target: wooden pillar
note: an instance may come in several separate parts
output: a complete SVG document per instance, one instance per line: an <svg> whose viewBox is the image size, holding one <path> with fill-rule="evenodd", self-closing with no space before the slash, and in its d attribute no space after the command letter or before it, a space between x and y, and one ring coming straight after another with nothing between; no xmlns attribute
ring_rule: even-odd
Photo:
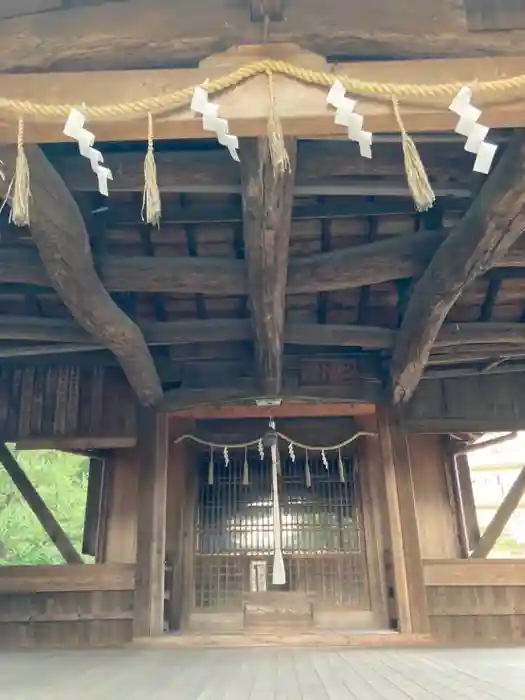
<svg viewBox="0 0 525 700"><path fill-rule="evenodd" d="M138 473L139 463L137 449L115 449L106 464L108 475L106 485L108 502L105 541L105 562L120 563L136 563L137 533L137 517Z"/></svg>
<svg viewBox="0 0 525 700"><path fill-rule="evenodd" d="M480 538L480 533L470 468L467 455L463 453L453 456L453 465L455 493L458 508L459 524L459 528L462 542L463 556L468 559L471 551L478 545Z"/></svg>
<svg viewBox="0 0 525 700"><path fill-rule="evenodd" d="M166 519L167 469L168 443L168 417L151 409L144 409L139 412L137 454L138 458L137 543L134 636L139 637L157 636L163 634Z"/></svg>
<svg viewBox="0 0 525 700"><path fill-rule="evenodd" d="M378 428L383 467L383 473L385 486L388 524L389 525L399 629L402 633L423 634L429 633L429 620L427 610L416 510L414 489L409 451L405 434L388 411L382 409L378 410Z"/></svg>

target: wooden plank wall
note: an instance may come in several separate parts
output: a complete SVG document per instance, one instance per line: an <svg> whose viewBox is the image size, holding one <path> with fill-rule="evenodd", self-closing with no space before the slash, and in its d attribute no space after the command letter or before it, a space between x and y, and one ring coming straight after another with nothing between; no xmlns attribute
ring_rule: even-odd
<svg viewBox="0 0 525 700"><path fill-rule="evenodd" d="M5 441L21 441L28 446L57 446L70 444L79 448L114 446L131 443L135 440L136 420L136 405L130 390L121 372L113 368L100 368L86 369L73 366L54 367L1 368L0 373L0 434Z"/></svg>
<svg viewBox="0 0 525 700"><path fill-rule="evenodd" d="M444 560L428 559L423 561L431 633L438 641L460 643L487 642L510 643L525 643L525 560Z"/></svg>
<svg viewBox="0 0 525 700"><path fill-rule="evenodd" d="M485 374L438 380L434 379L421 382L413 398L403 409L403 421L408 431L420 433L489 432L525 429L525 372L514 372L507 374Z"/></svg>
<svg viewBox="0 0 525 700"><path fill-rule="evenodd" d="M131 640L133 624L134 565L89 565L65 566L12 566L0 567L0 648L25 648L46 647L65 648L121 645Z"/></svg>
<svg viewBox="0 0 525 700"><path fill-rule="evenodd" d="M413 476L421 554L422 558L454 558L460 555L457 525L452 495L447 477L447 465L442 436L436 435L413 434L408 436L408 442Z"/></svg>

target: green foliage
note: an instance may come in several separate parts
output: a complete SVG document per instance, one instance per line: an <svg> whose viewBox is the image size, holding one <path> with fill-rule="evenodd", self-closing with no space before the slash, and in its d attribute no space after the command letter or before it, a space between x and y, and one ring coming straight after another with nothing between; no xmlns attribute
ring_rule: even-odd
<svg viewBox="0 0 525 700"><path fill-rule="evenodd" d="M83 457L49 450L17 451L11 447L13 453L40 495L72 541L74 546L80 551L81 547L88 477L89 460ZM37 519L12 482L4 468L0 464L0 564L19 565L64 563L55 545L51 542Z"/></svg>

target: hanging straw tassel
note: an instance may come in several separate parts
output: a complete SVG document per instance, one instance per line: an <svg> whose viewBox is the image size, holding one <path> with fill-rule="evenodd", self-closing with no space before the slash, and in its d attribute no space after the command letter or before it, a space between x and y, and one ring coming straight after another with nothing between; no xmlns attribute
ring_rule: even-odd
<svg viewBox="0 0 525 700"><path fill-rule="evenodd" d="M249 481L249 466L247 454L247 448L245 448L244 460L243 469L243 480L242 482L244 486L248 486L250 482Z"/></svg>
<svg viewBox="0 0 525 700"><path fill-rule="evenodd" d="M306 450L305 455L305 483L307 488L311 488L312 483L311 480L311 474L309 460L308 454L308 450Z"/></svg>
<svg viewBox="0 0 525 700"><path fill-rule="evenodd" d="M214 466L213 449L210 449L210 455L208 467L208 485L213 485L214 483Z"/></svg>
<svg viewBox="0 0 525 700"><path fill-rule="evenodd" d="M414 201L417 210L421 212L426 211L433 206L435 199L435 195L431 186L425 169L413 140L407 133L403 124L399 108L399 103L397 97L392 96L392 103L395 117L401 133L405 170L409 187L411 191Z"/></svg>
<svg viewBox="0 0 525 700"><path fill-rule="evenodd" d="M29 168L24 148L24 123L21 118L18 123L18 129L17 156L16 160L15 173L9 189L13 188L13 192L11 204L11 210L9 220L15 225L19 227L28 226L30 222L29 209L29 200L31 195L30 188L30 175Z"/></svg>
<svg viewBox="0 0 525 700"><path fill-rule="evenodd" d="M341 449L339 447L338 456L338 465L340 482L343 483L345 482L345 475L344 464L341 453Z"/></svg>
<svg viewBox="0 0 525 700"><path fill-rule="evenodd" d="M161 217L161 202L157 179L156 165L154 156L153 133L153 127L152 116L148 112L148 147L144 162L144 186L142 210L142 220L153 226L159 226Z"/></svg>
<svg viewBox="0 0 525 700"><path fill-rule="evenodd" d="M286 149L281 121L276 108L276 103L273 82L273 76L271 71L267 71L270 99L270 106L267 127L267 129L270 157L276 179L286 172L290 172L290 163L289 156Z"/></svg>

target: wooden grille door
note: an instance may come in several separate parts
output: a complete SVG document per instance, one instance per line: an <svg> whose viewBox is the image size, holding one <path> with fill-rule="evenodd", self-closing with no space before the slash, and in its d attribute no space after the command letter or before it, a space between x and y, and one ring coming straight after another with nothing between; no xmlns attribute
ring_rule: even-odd
<svg viewBox="0 0 525 700"><path fill-rule="evenodd" d="M352 460L344 460L345 481L341 483L337 461L330 461L327 470L316 454L309 454L311 488L306 487L304 455L298 453L295 462L281 454L280 497L282 545L287 575L286 591L311 595L316 608L362 610L370 610L370 602L356 465ZM271 592L273 541L271 466L267 458L262 463L257 453L248 455L249 483L243 485L244 455L233 453L227 467L221 455L215 460L213 485L208 483L208 458L203 459L199 467L194 611L212 613L241 611L244 600L254 586L254 563L267 562L264 567L257 564L257 591L265 590L260 578L264 570L266 590Z"/></svg>

